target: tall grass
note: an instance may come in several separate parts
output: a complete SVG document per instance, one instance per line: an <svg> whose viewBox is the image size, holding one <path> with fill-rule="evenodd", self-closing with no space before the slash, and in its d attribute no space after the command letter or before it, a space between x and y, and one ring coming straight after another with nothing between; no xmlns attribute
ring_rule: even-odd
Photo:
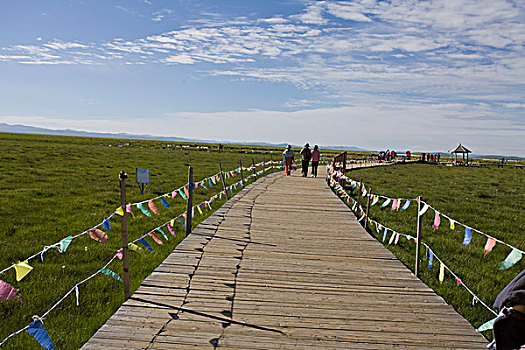
<svg viewBox="0 0 525 350"><path fill-rule="evenodd" d="M472 168L417 164L406 164L351 171L346 175L355 180L363 180L367 187L372 187L372 193L395 198L414 198L418 196L441 212L457 221L486 233L520 249L525 251L525 209L525 170L510 168ZM500 264L510 252L510 248L500 244L496 245L491 253L484 257L484 246L487 238L473 232L473 237L469 246L463 247L464 227L457 224L454 230L450 230L449 221L442 218L440 226L435 232L432 227L434 219L434 211L430 210L423 216L422 227L422 241L428 244L436 255L461 278L466 285L482 300L491 306L500 291L505 287L507 283L525 268L525 258L508 270L499 270ZM471 296L464 288L456 286L455 280L448 274L442 284L438 281L439 263L435 260L432 270L427 269L428 257L423 250L421 266L421 279L441 296L476 327L493 317L491 313L478 303L473 306ZM380 209L381 199L378 204L370 208L370 218L398 232L416 236L417 222L417 204L414 200L406 211L392 211L390 206ZM389 249L413 271L415 264L415 242L401 238L398 245L387 245ZM382 240L383 232L377 233L374 226L371 234ZM485 335L491 337L489 331ZM356 198L355 190L352 197Z"/></svg>
<svg viewBox="0 0 525 350"><path fill-rule="evenodd" d="M118 173L122 170L128 171L127 190L127 202L132 203L158 196L187 183L188 166L193 166L195 181L217 173L221 161L224 172L237 168L241 159L244 166L270 159L269 149L234 146L226 146L223 152L217 152L217 146L211 146L212 153L196 144L180 144L152 141L123 140L8 134L0 135L0 270L17 262L68 236L77 234L98 224L120 205ZM121 246L120 229L120 216L111 220L112 230L105 230L109 237L107 242L99 244L86 235L74 240L64 254L54 249L45 253L43 262L38 258L29 262L35 269L21 281L16 283L14 269L0 275L1 279L19 289L21 300L0 301L0 341L11 333L29 324L33 315L41 315L78 282L100 269ZM45 321L45 326L57 349L78 349L123 302L122 283L101 274L80 286L80 306L76 306L74 293L49 314ZM168 234L170 239L161 246L149 240L156 253L147 251L143 254L130 253L131 286L133 291L174 248L185 237L181 225L176 224L176 238ZM157 201L160 215L148 218L134 208L135 219L128 218L129 239L133 240L186 211L186 201L178 196L167 201L171 204L170 210ZM3 349L31 349L40 347L28 333L24 332L8 340ZM143 196L135 182L135 168L150 169L150 182ZM200 203L221 190L223 186L218 184L211 189L198 188L195 193L194 204ZM117 260L108 267L122 277L122 264ZM212 213L204 209L203 217L196 212L194 226ZM224 202L224 198L211 204L214 210ZM239 181L240 175L228 180L226 185Z"/></svg>

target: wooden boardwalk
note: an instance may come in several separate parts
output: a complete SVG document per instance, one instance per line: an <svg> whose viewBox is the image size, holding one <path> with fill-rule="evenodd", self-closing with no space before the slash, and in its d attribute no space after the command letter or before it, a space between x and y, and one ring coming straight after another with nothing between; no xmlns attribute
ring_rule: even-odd
<svg viewBox="0 0 525 350"><path fill-rule="evenodd" d="M285 176L281 173L272 174L248 186L199 226L174 251L142 284L134 294L85 345L82 349L374 349L485 349L486 341L472 326L415 276L375 239L365 232L349 209L330 191L323 178L301 178L297 172L292 176Z"/></svg>

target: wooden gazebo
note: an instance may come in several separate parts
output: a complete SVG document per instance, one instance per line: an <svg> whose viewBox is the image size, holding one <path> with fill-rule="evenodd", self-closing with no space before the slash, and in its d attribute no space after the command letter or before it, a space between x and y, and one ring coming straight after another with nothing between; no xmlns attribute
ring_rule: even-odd
<svg viewBox="0 0 525 350"><path fill-rule="evenodd" d="M455 162L457 162L457 157L458 153L462 154L463 158L463 162L465 162L465 153L466 155L466 162L468 165L469 157L469 153L473 153L472 152L460 143L457 147L454 148L449 151L450 153L455 155Z"/></svg>

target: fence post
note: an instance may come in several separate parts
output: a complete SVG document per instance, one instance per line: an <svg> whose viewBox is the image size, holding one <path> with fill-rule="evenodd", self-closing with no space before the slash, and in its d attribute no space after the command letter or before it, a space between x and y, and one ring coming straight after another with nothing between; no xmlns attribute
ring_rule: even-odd
<svg viewBox="0 0 525 350"><path fill-rule="evenodd" d="M122 170L119 175L120 183L120 191L121 207L123 210L121 230L122 242L122 249L123 257L122 255L123 265L123 272L124 294L125 300L128 300L130 297L130 280L129 261L128 238L127 222L126 207L126 193L125 180L127 179L128 175Z"/></svg>
<svg viewBox="0 0 525 350"><path fill-rule="evenodd" d="M244 188L244 180L243 171L242 160L240 160L240 170L241 178L241 182Z"/></svg>
<svg viewBox="0 0 525 350"><path fill-rule="evenodd" d="M361 180L359 184L358 196L357 205L357 210L359 210L361 204L362 190L363 183L362 182L362 177Z"/></svg>
<svg viewBox="0 0 525 350"><path fill-rule="evenodd" d="M254 160L252 157L252 165L254 178L254 182L257 178L256 171Z"/></svg>
<svg viewBox="0 0 525 350"><path fill-rule="evenodd" d="M416 277L419 277L420 259L421 238L422 218L420 214L419 214L421 210L421 196L418 196L417 199L418 204L417 211L417 224L416 251L415 272Z"/></svg>
<svg viewBox="0 0 525 350"><path fill-rule="evenodd" d="M223 172L221 163L219 161L219 166L221 179L223 186L223 188L225 192L227 200L229 200L229 196L225 185L224 174Z"/></svg>
<svg viewBox="0 0 525 350"><path fill-rule="evenodd" d="M371 188L368 189L367 203L366 214L365 218L365 222L364 226L365 230L366 231L368 223L369 214L370 206ZM372 227L370 227L371 229L372 231Z"/></svg>
<svg viewBox="0 0 525 350"><path fill-rule="evenodd" d="M193 167L189 166L188 177L188 187L189 187L188 191L189 193L187 202L186 221L186 236L188 236L191 232L192 219L193 209L193 194L194 190L193 177Z"/></svg>

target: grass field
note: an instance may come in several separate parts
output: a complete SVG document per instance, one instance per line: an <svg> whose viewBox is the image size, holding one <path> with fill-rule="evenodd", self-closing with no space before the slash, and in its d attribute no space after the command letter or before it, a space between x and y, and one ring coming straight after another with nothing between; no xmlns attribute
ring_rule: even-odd
<svg viewBox="0 0 525 350"><path fill-rule="evenodd" d="M349 171L346 176L358 181L362 179L366 186L372 188L372 193L395 198L415 198L419 195L434 208L457 221L486 233L522 250L525 250L525 204L525 169L505 168L479 168L451 167L421 164L408 164ZM468 246L462 247L465 229L456 223L454 231L449 228L449 221L442 217L440 226L435 232L432 227L435 212L429 209L423 217L422 241L428 244L436 255L482 300L491 306L499 292L520 272L525 268L525 258L507 270L499 270L500 265L511 250L507 247L498 243L488 255L484 256L485 237L472 232L472 241ZM495 316L478 303L473 306L470 294L462 287L458 287L451 275L447 273L443 284L438 282L439 264L435 259L432 270L428 270L428 259L425 249L422 248L421 279L441 296L476 327ZM417 204L415 200L406 211L392 211L390 205L381 210L380 205L385 200L381 200L370 209L370 216L373 220L401 233L416 236L417 218ZM405 263L410 269L414 270L415 260L415 243L402 237L397 245L388 245L389 249ZM382 241L383 232L377 233L374 226L372 234ZM490 332L485 332L486 336L491 337ZM357 198L355 190L352 198ZM362 207L366 208L366 200ZM390 233L385 243L389 241Z"/></svg>
<svg viewBox="0 0 525 350"><path fill-rule="evenodd" d="M193 166L195 181L217 173L220 161L225 172L237 168L241 159L246 168L254 161L270 160L270 151L274 151L273 159L279 160L282 150L278 149L227 145L220 154L216 145L179 144L151 141L82 138L12 134L0 134L0 204L2 211L0 222L0 270L30 256L70 235L75 235L98 224L120 205L118 174L123 168L129 175L127 182L127 203L133 203L161 195L187 183L188 166ZM112 230L103 230L110 236L107 242L99 243L85 235L74 240L64 254L52 249L45 254L43 263L38 257L29 262L35 269L21 281L16 283L14 268L2 274L0 278L20 290L21 300L0 301L0 341L13 332L29 324L33 315L41 315L78 282L99 270L121 246L120 216L111 220ZM57 349L78 349L123 302L123 287L121 283L105 275L101 274L79 287L80 305L76 306L74 293L49 314L45 321L45 326ZM182 227L177 223L175 238L166 231L170 239L161 246L148 239L156 253L141 254L130 252L132 292L173 249L184 236ZM172 205L169 210L156 201L161 215L148 218L134 208L135 219L128 218L129 240L137 238L185 211L187 202L178 196L167 201ZM24 332L6 341L3 349L37 349L40 345L28 334ZM141 194L135 182L136 167L150 169L150 183L145 194ZM222 186L218 184L211 189L198 188L195 193L194 204L200 203L221 190ZM122 264L116 259L109 268L122 276ZM204 210L204 217L196 213L194 226L212 213ZM211 204L214 210L224 202L224 198ZM238 175L227 181L227 185L241 180Z"/></svg>

